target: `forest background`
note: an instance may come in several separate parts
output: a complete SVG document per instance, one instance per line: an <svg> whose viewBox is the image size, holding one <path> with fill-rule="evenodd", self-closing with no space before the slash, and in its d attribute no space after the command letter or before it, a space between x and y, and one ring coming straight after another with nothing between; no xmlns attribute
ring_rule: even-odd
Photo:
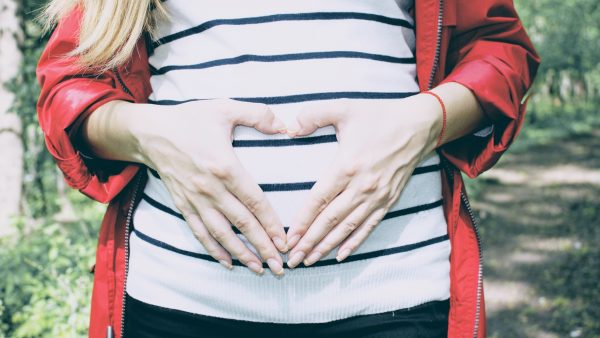
<svg viewBox="0 0 600 338"><path fill-rule="evenodd" d="M518 11L543 61L532 90L525 124L516 142L496 166L477 179L468 181L469 193L477 213L482 231L485 260L484 272L490 337L600 337L600 254L600 140L600 2L596 0L515 0ZM35 76L35 66L48 37L41 35L40 25L34 19L44 0L0 0L0 337L86 337L93 275L88 271L94 261L99 224L106 205L94 202L66 185L53 160L45 148L35 109L39 89Z"/></svg>

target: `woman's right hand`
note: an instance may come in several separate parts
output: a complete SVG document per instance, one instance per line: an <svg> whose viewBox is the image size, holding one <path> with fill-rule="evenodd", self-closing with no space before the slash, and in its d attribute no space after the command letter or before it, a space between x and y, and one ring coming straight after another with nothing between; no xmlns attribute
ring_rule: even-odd
<svg viewBox="0 0 600 338"><path fill-rule="evenodd" d="M232 268L232 254L257 274L263 274L262 261L241 240L233 231L231 224L237 227L254 247L275 274L283 274L283 261L277 249L283 252L287 251L286 236L281 222L260 188L239 161L232 148L233 130L236 125L246 125L266 134L285 133L285 124L274 115L267 105L228 99L198 100L171 106L145 105L147 110L142 114L131 114L127 126L137 150L136 156L139 161L156 170L169 191L176 205L194 234L211 256L228 268Z"/></svg>

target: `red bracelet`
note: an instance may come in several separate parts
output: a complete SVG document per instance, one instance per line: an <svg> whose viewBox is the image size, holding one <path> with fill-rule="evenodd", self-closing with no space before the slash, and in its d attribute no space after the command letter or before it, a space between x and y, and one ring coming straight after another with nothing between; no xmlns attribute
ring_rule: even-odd
<svg viewBox="0 0 600 338"><path fill-rule="evenodd" d="M447 116L445 104L439 95L430 91L425 91L421 93L428 94L430 94L434 96L439 102L442 108L443 119L442 122L442 126L438 139L437 143L435 147L436 148L437 148L441 145L442 139L446 129L446 122Z"/></svg>

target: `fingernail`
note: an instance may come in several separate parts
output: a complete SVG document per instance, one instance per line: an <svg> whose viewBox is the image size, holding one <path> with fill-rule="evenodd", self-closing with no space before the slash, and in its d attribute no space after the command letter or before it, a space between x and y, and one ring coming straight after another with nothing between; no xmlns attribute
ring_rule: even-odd
<svg viewBox="0 0 600 338"><path fill-rule="evenodd" d="M300 238L300 236L299 234L295 234L289 241L288 239L288 247L292 248L293 247L295 246Z"/></svg>
<svg viewBox="0 0 600 338"><path fill-rule="evenodd" d="M264 271L264 269L261 264L259 264L256 262L253 261L249 263L248 266L251 270L258 274L262 274Z"/></svg>
<svg viewBox="0 0 600 338"><path fill-rule="evenodd" d="M271 271L277 275L282 275L284 272L282 265L274 258L269 258L268 260L267 258L267 263Z"/></svg>
<svg viewBox="0 0 600 338"><path fill-rule="evenodd" d="M274 237L273 240L278 249L282 252L286 252L288 250L288 246L287 245L283 239L279 237Z"/></svg>
<svg viewBox="0 0 600 338"><path fill-rule="evenodd" d="M336 255L336 259L339 263L340 262L345 259L349 255L351 250L347 248L339 252L337 256Z"/></svg>
<svg viewBox="0 0 600 338"><path fill-rule="evenodd" d="M318 261L321 257L322 256L320 252L316 251L318 252L314 252L308 256L309 257L304 260L304 264L308 266Z"/></svg>
<svg viewBox="0 0 600 338"><path fill-rule="evenodd" d="M304 252L300 251L296 252L295 252L288 262L288 266L291 268L293 268L299 264L301 262L305 255Z"/></svg>
<svg viewBox="0 0 600 338"><path fill-rule="evenodd" d="M219 260L219 263L222 265L226 268L230 270L234 267L227 261L225 260Z"/></svg>

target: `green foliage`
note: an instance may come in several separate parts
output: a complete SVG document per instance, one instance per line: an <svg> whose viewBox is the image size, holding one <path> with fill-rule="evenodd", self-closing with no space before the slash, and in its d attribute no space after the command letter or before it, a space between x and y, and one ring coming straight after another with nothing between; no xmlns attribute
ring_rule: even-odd
<svg viewBox="0 0 600 338"><path fill-rule="evenodd" d="M521 136L530 142L546 142L557 137L588 132L600 125L600 115L597 110L600 105L600 33L600 3L596 0L516 0L517 9L536 48L543 59L534 85L530 92L534 95L529 102L526 122Z"/></svg>
<svg viewBox="0 0 600 338"><path fill-rule="evenodd" d="M93 275L88 270L94 262L98 228L105 205L95 203L76 191L69 191L68 199L76 211L78 222L62 223L52 220L61 209L61 200L57 184L62 178L52 158L46 149L43 136L37 120L36 103L40 92L35 73L37 63L48 37L41 35L41 26L33 20L44 0L24 0L19 2L20 7L18 15L22 18L21 27L24 34L20 44L24 62L20 66L19 76L7 87L17 95L12 110L20 116L23 126L22 138L25 149L25 175L23 185L23 208L24 214L17 224L20 232L14 237L0 239L0 337L86 337L89 318L89 304L92 288Z"/></svg>
<svg viewBox="0 0 600 338"><path fill-rule="evenodd" d="M2 279L0 286L0 337L86 337L89 318L89 301L91 296L93 276L88 270L94 262L97 239L97 232L104 205L92 205L77 193L72 193L71 198L80 214L80 221L69 223L58 223L49 218L44 219L38 224L28 224L22 219L18 224L19 232L15 237L5 238L0 241L0 275Z"/></svg>
<svg viewBox="0 0 600 338"><path fill-rule="evenodd" d="M595 0L516 0L516 4L520 14L527 27L528 31L538 50L543 55L544 63L543 67L547 70L571 70L583 73L597 69L599 57L597 52L600 47L600 4Z"/></svg>

